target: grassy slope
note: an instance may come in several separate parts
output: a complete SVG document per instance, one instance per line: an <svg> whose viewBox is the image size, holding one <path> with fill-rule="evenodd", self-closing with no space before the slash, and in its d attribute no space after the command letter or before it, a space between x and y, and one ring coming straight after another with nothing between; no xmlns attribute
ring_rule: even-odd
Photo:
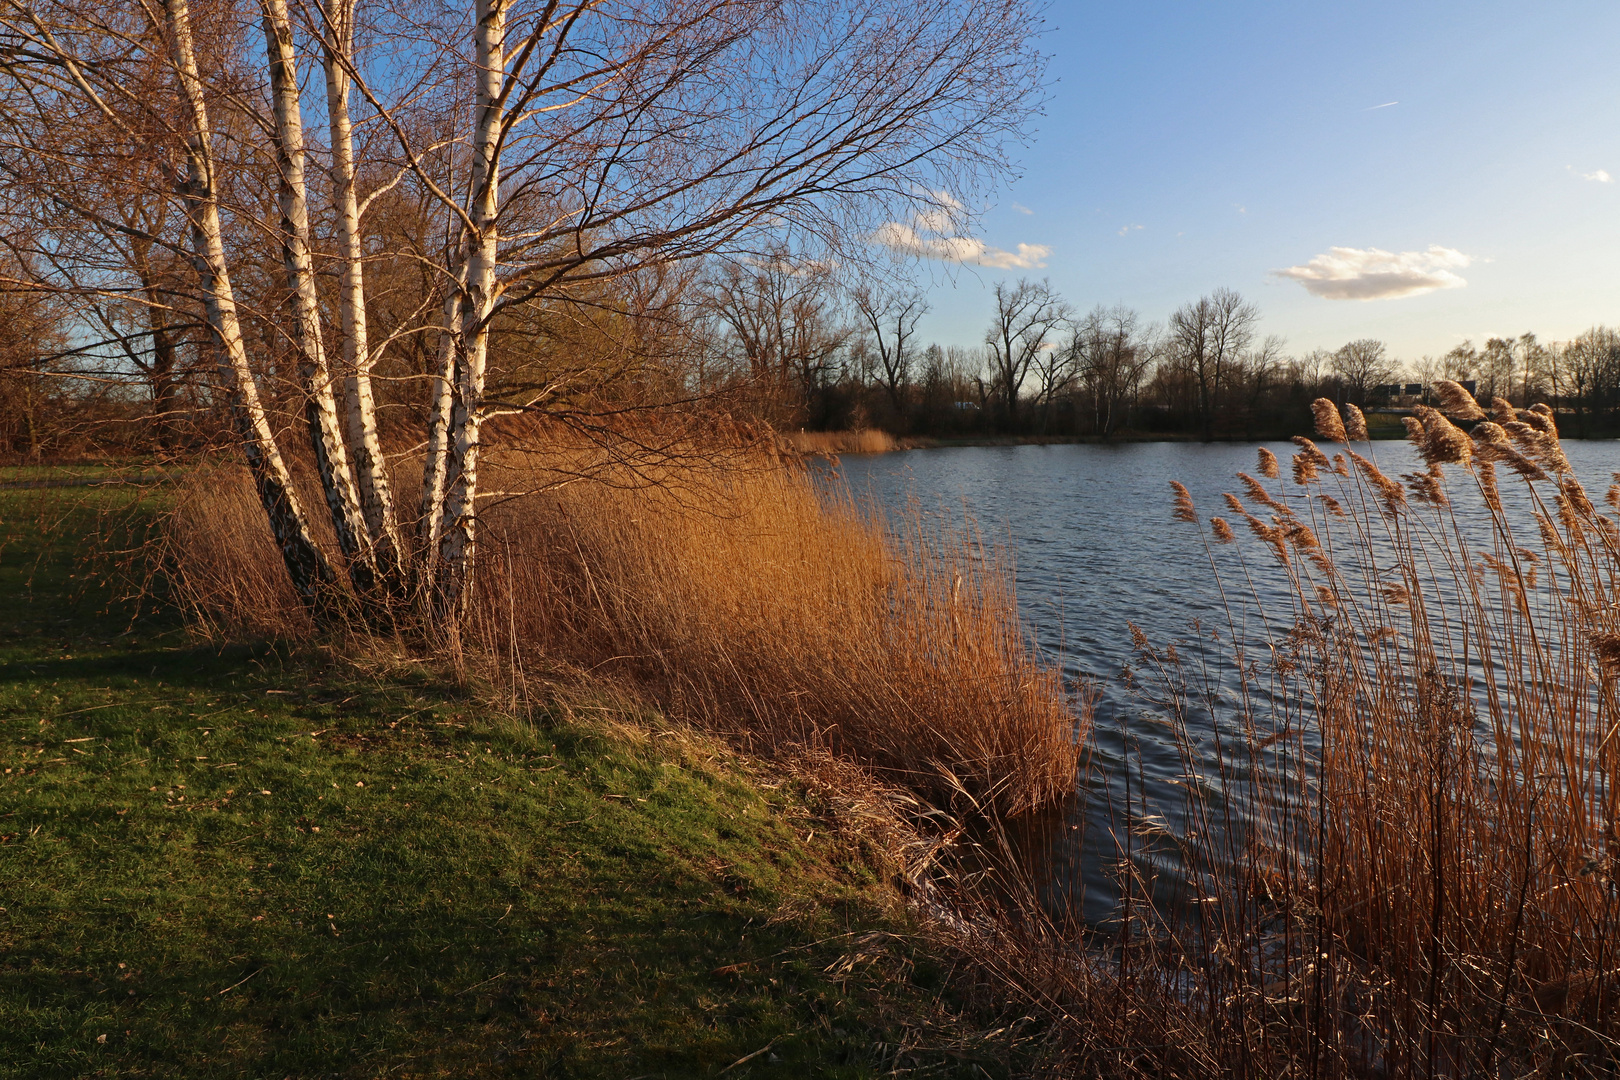
<svg viewBox="0 0 1620 1080"><path fill-rule="evenodd" d="M906 940L905 927L849 839L800 836L817 826L801 796L716 747L641 718L640 731L554 716L529 723L506 718L424 675L371 676L312 651L198 647L164 616L137 620L78 579L64 546L45 542L39 509L102 503L128 496L84 490L0 494L0 1076L729 1076L860 1076L918 1064L965 1076L1003 1073L1007 1046L971 1036L939 990L945 974Z"/></svg>

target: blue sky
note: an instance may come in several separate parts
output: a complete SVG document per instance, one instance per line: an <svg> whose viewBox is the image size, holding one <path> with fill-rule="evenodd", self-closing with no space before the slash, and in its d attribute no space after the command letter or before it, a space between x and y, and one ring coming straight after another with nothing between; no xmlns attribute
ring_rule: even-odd
<svg viewBox="0 0 1620 1080"><path fill-rule="evenodd" d="M1534 331L1544 339L1566 339L1596 322L1620 323L1620 64L1620 3L1088 3L1058 1L1048 11L1051 97L1032 144L1019 154L1024 176L993 197L975 235L991 248L1018 254L1020 243L1050 249L1015 268L931 266L935 279L926 334L942 342L976 344L990 318L990 287L1002 278L1045 277L1078 308L1124 302L1159 322L1176 306L1222 285L1238 289L1263 311L1262 332L1282 335L1293 353L1375 336L1403 362L1442 353L1464 340Z"/></svg>

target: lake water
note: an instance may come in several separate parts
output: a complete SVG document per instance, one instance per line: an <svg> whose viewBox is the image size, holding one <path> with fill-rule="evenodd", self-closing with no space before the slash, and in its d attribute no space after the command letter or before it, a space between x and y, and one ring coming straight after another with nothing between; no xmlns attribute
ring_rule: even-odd
<svg viewBox="0 0 1620 1080"><path fill-rule="evenodd" d="M1109 808L1123 798L1120 765L1129 741L1133 765L1139 751L1147 806L1175 822L1182 797L1169 779L1182 772L1178 752L1159 726L1142 722L1145 705L1118 678L1135 659L1129 625L1135 623L1155 645L1186 638L1194 621L1223 626L1224 610L1197 527L1172 519L1171 479L1187 485L1202 516L1229 515L1220 494L1242 491L1236 472L1257 473L1256 444L1133 443L1129 444L941 448L842 458L839 468L854 493L898 510L910 500L971 516L988 540L1003 540L1013 554L1020 607L1035 640L1073 676L1090 677L1099 688L1094 758L1067 825L1047 830L1045 855L1059 880L1084 886L1084 912L1093 920L1106 917L1114 902L1107 864L1114 857ZM1620 442L1567 442L1564 447L1579 477L1599 494L1620 464ZM1371 454L1389 476L1423 469L1412 447L1404 442L1379 442ZM1260 592L1282 596L1279 575L1261 575ZM1287 466L1293 444L1266 444ZM1070 831L1088 837L1084 852L1062 838ZM1483 523L1459 497L1460 516Z"/></svg>

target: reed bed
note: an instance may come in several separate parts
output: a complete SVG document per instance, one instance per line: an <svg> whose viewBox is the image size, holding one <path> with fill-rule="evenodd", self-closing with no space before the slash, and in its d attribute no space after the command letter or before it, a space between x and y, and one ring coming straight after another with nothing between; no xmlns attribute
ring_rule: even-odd
<svg viewBox="0 0 1620 1080"><path fill-rule="evenodd" d="M709 475L637 473L636 483L614 484L612 475L542 491L544 476L504 474L503 487L537 492L508 500L486 513L488 573L481 580L476 633L495 653L519 644L643 687L663 709L762 751L818 747L859 762L935 800L949 801L961 789L1009 814L1052 802L1071 793L1083 731L1055 669L1036 655L1022 630L1006 564L965 529L951 529L917 511L893 523L797 468L772 467Z"/></svg>
<svg viewBox="0 0 1620 1080"><path fill-rule="evenodd" d="M942 804L964 792L1012 815L1070 795L1084 728L1055 668L1038 656L1022 631L1006 563L965 528L949 528L916 512L893 524L802 470L755 454L715 469L624 462L564 446L546 452L531 445L490 450L484 472L493 494L481 517L481 561L473 601L456 639L516 686L530 672L562 666L630 687L673 716L723 734L759 753L835 753ZM243 469L221 466L200 471L180 488L165 535L175 594L200 628L209 633L301 634L310 628L289 587Z"/></svg>
<svg viewBox="0 0 1620 1080"><path fill-rule="evenodd" d="M901 448L901 444L890 434L880 429L863 428L843 431L817 432L798 431L782 433L778 437L786 449L794 453L809 455L833 455L849 453L887 453Z"/></svg>
<svg viewBox="0 0 1620 1080"><path fill-rule="evenodd" d="M1499 400L1489 421L1455 384L1443 388L1458 420L1483 420L1466 433L1438 410L1421 410L1409 431L1426 468L1396 479L1372 459L1360 413L1317 402L1319 439L1346 444L1335 454L1304 438L1287 469L1266 451L1217 515L1205 518L1176 484L1174 516L1201 530L1229 617L1172 645L1137 636L1136 684L1153 723L1165 726L1182 752L1181 804L1155 807L1127 785L1113 824L1119 911L1106 927L1082 927L1046 903L1046 884L1002 859L1000 894L1023 897L1012 915L987 910L963 946L1057 1022L1079 1072L1108 1075L1365 1076L1612 1076L1620 1067L1620 793L1614 784L1620 760L1620 593L1620 475L1599 508L1568 469L1550 410L1519 411Z"/></svg>

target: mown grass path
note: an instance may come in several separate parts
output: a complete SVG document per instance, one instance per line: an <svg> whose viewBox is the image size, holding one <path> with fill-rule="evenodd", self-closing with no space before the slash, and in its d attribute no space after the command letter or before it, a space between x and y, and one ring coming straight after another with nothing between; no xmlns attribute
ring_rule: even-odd
<svg viewBox="0 0 1620 1080"><path fill-rule="evenodd" d="M135 618L81 573L71 554L93 511L128 496L122 492L0 491L0 1070L0 1077L101 1076L863 1076L921 1067L932 1076L1004 1073L1007 1035L978 1039L950 1005L944 972L908 941L905 923L849 838L807 835L816 823L801 794L709 743L643 717L642 734L555 714L515 721L423 672L371 675L312 648L199 646L163 613Z"/></svg>

